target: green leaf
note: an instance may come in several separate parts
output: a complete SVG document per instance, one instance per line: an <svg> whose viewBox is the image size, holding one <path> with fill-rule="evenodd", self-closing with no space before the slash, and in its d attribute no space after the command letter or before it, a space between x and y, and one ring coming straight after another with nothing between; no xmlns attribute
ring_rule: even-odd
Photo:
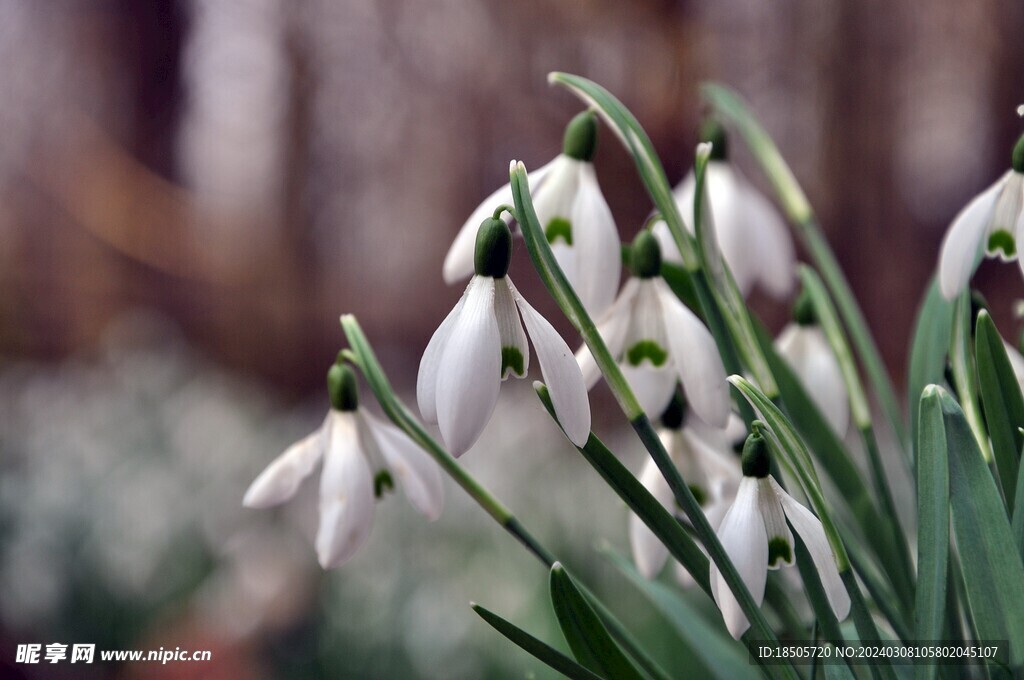
<svg viewBox="0 0 1024 680"><path fill-rule="evenodd" d="M702 617L699 611L687 602L677 591L658 581L649 581L639 574L630 562L607 545L600 550L625 577L643 594L653 607L665 617L691 654L699 661L698 666L691 669L693 677L718 678L725 680L760 677L760 673L748 663L747 653L730 637L722 632L722 626L720 620L713 625Z"/></svg>
<svg viewBox="0 0 1024 680"><path fill-rule="evenodd" d="M918 524L918 579L915 608L915 640L943 640L949 549L949 472L945 424L940 397L936 387L930 386L924 389L920 402L917 454ZM933 663L916 665L915 678L935 678L937 668Z"/></svg>
<svg viewBox="0 0 1024 680"><path fill-rule="evenodd" d="M1024 502L1015 504L1013 512L1011 524L1014 537L1023 560L1024 558ZM1018 465L1018 476L1016 484L1016 499L1024 498L1024 465Z"/></svg>
<svg viewBox="0 0 1024 680"><path fill-rule="evenodd" d="M919 442L918 434L919 404L922 391L928 384L942 384L944 380L953 320L954 304L948 301L942 296L937 280L933 279L918 313L910 352L908 376L908 395L911 416L913 443Z"/></svg>
<svg viewBox="0 0 1024 680"><path fill-rule="evenodd" d="M964 291L956 301L950 345L950 365L955 389L969 425L975 436L976 442L986 462L991 462L991 451L978 396L977 383L977 375L972 344L971 311L970 291Z"/></svg>
<svg viewBox="0 0 1024 680"><path fill-rule="evenodd" d="M597 675L539 639L534 637L498 615L477 604L472 603L471 607L480 617L506 638L551 668L573 680L601 680L601 676Z"/></svg>
<svg viewBox="0 0 1024 680"><path fill-rule="evenodd" d="M981 310L976 321L975 348L980 392L985 419L1007 508L1011 513L1015 505L1015 491L1020 452L1024 441L1018 429L1024 425L1024 401L1001 336L987 311Z"/></svg>
<svg viewBox="0 0 1024 680"><path fill-rule="evenodd" d="M975 437L959 404L942 387L935 387L942 410L949 467L950 492L954 534L963 568L963 577L973 619L982 640L1010 640L1010 664L1024 669L1024 568L995 482L979 451Z"/></svg>
<svg viewBox="0 0 1024 680"><path fill-rule="evenodd" d="M564 636L577 660L584 666L609 679L617 680L642 679L643 677L617 645L593 609L574 584L572 579L560 563L555 563L550 572L550 592L552 604Z"/></svg>

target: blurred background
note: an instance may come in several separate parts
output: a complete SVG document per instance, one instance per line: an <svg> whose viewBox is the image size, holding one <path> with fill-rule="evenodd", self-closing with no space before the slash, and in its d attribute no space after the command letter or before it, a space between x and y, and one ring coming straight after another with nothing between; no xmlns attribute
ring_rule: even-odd
<svg viewBox="0 0 1024 680"><path fill-rule="evenodd" d="M559 637L544 597L545 573L451 484L443 519L428 525L398 496L383 501L369 547L347 566L325 575L317 568L310 544L314 521L312 495L273 512L242 509L245 486L276 454L318 424L326 407L323 375L342 343L338 314L357 314L398 389L411 397L421 349L462 290L443 286L439 267L452 237L479 200L505 181L510 158L537 168L558 153L564 123L581 108L570 95L545 84L551 69L588 75L622 99L650 133L673 183L689 169L702 111L697 88L702 79L718 79L740 90L777 142L812 201L898 381L914 314L950 219L967 200L1005 171L1022 125L1014 110L1024 101L1024 4L1014 0L911 2L794 0L790 2L633 0L470 2L455 0L0 0L0 665L5 677L52 677L64 669L10 665L16 643L92 642L99 648L211 648L211 663L77 667L75 677L519 677L544 670L477 620L465 604L475 599L552 641ZM525 383L503 391L501 412L465 463L523 515L523 521L605 592L639 631L652 624L644 608L593 551L599 539L625 550L625 510L547 423ZM651 207L629 159L605 129L596 160L599 178L624 238L631 238ZM989 263L976 279L1004 329L1013 328L1010 304L1024 293L1018 268ZM598 425L635 469L641 460L602 388L595 393ZM542 312L555 309L520 251L511 269L517 284ZM755 294L753 305L774 329L784 324L788 307ZM765 184L739 143L733 153L753 183Z"/></svg>

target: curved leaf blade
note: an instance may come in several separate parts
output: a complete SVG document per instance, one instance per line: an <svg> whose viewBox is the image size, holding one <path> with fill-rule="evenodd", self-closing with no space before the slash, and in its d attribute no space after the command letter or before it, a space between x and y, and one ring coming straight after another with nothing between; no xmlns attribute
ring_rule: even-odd
<svg viewBox="0 0 1024 680"><path fill-rule="evenodd" d="M968 600L981 640L1010 640L1010 661L1013 666L1024 667L1024 583L1024 565L1013 539L1010 525L994 480L978 448L975 437L959 404L942 387L935 387L943 414L949 469L950 492L953 527L962 566Z"/></svg>
<svg viewBox="0 0 1024 680"><path fill-rule="evenodd" d="M571 650L579 663L609 679L642 680L643 677L617 645L593 609L574 584L572 579L562 565L556 562L550 572L550 592L552 604L561 629Z"/></svg>
<svg viewBox="0 0 1024 680"><path fill-rule="evenodd" d="M471 608L486 622L510 641L548 666L558 672L573 680L601 680L601 676L597 675L539 639L524 631L498 615L475 603L471 603Z"/></svg>
<svg viewBox="0 0 1024 680"><path fill-rule="evenodd" d="M977 369L982 406L1003 493L1007 508L1011 513L1014 507L1019 455L1024 439L1018 429L1024 425L1024 401L1001 337L988 311L982 310L976 319L975 349Z"/></svg>
<svg viewBox="0 0 1024 680"><path fill-rule="evenodd" d="M915 606L915 639L920 640L939 640L943 638L949 551L949 470L947 459L947 445L942 405L937 388L930 385L924 389L920 402L919 424L917 450L918 524L918 581ZM914 670L917 679L935 678L937 667L932 664L920 664Z"/></svg>

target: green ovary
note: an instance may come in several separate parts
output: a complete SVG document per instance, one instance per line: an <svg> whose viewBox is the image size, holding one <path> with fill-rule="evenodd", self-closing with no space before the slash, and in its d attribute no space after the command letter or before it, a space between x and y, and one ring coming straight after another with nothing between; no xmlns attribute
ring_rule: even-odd
<svg viewBox="0 0 1024 680"><path fill-rule="evenodd" d="M667 351L654 341L650 340L643 340L636 343L626 351L626 356L627 362L632 366L638 366L646 359L650 361L655 367L659 367L665 364L668 355Z"/></svg>
<svg viewBox="0 0 1024 680"><path fill-rule="evenodd" d="M774 537L769 540L768 546L769 550L768 559L768 566L774 566L780 561L788 563L792 561L792 550L790 545L786 540L781 537Z"/></svg>
<svg viewBox="0 0 1024 680"><path fill-rule="evenodd" d="M508 346L501 349L501 359L502 363L501 370L501 375L503 379L512 373L519 377L525 376L523 353L516 347Z"/></svg>
<svg viewBox="0 0 1024 680"><path fill-rule="evenodd" d="M572 227L569 221L560 217L556 217L549 222L545 230L545 235L548 242L553 245L560 239L564 240L568 246L572 246L573 242Z"/></svg>

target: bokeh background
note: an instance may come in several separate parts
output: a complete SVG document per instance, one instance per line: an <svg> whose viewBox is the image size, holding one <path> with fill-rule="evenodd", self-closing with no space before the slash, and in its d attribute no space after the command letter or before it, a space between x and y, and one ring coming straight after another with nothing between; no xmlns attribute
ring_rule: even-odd
<svg viewBox="0 0 1024 680"><path fill-rule="evenodd" d="M314 518L311 496L272 513L242 510L240 496L253 476L289 443L317 425L326 406L323 375L342 343L338 314L356 313L398 388L410 396L422 347L461 291L441 282L440 263L457 228L480 199L505 180L512 157L536 168L558 152L563 125L580 107L570 95L545 84L548 71L565 69L597 80L622 99L647 128L673 182L688 170L702 112L697 85L716 78L740 90L776 140L814 204L896 378L902 378L910 325L949 220L968 199L1003 172L1022 125L1014 110L1024 101L1024 4L1014 0L899 2L875 0L711 1L213 0L0 0L0 670L8 677L52 677L61 669L10 665L17 642L92 642L106 649L211 648L212 663L94 665L76 677L519 677L544 671L477 620L465 604L476 599L553 641L559 637L544 599L545 573L451 484L443 519L427 525L397 496L383 501L369 547L343 569L323 575L309 546ZM593 549L601 539L625 550L625 509L557 436L523 383L504 392L499 416L465 462L643 631L656 623ZM629 160L606 131L596 159L598 175L624 238L631 238L651 208ZM1018 268L985 264L977 280L1003 328L1014 328L1010 305L1024 293ZM606 393L596 391L597 426L635 467L641 452L622 430ZM544 313L556 310L519 252L511 270L520 288ZM784 322L788 307L755 294L753 305L774 329ZM736 142L736 160L761 187L764 181Z"/></svg>

